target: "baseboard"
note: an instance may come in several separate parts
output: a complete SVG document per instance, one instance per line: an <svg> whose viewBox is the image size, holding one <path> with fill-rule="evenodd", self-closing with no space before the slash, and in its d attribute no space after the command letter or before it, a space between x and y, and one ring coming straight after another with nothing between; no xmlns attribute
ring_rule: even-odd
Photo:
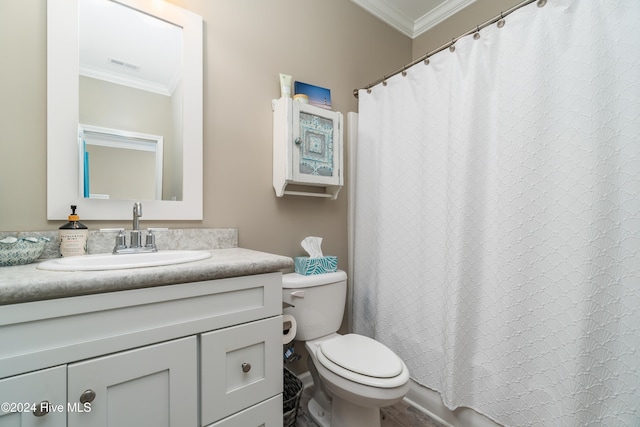
<svg viewBox="0 0 640 427"><path fill-rule="evenodd" d="M462 407L456 409L452 411L443 404L440 394L411 380L410 383L410 389L404 401L408 404L448 427L502 427L492 420L470 408Z"/></svg>

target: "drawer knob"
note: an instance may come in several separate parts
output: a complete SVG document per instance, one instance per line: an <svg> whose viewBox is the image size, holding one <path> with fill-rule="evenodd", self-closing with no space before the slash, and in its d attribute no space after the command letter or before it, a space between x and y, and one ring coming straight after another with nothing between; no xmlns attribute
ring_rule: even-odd
<svg viewBox="0 0 640 427"><path fill-rule="evenodd" d="M84 404L86 403L90 403L95 399L96 395L96 394L93 390L89 389L88 389L81 394L79 401Z"/></svg>
<svg viewBox="0 0 640 427"><path fill-rule="evenodd" d="M244 373L248 373L251 369L251 364L249 363L242 363L242 370Z"/></svg>
<svg viewBox="0 0 640 427"><path fill-rule="evenodd" d="M49 410L50 403L47 401L43 401L38 404L37 405L36 409L32 412L34 416L39 417L41 417L48 414Z"/></svg>

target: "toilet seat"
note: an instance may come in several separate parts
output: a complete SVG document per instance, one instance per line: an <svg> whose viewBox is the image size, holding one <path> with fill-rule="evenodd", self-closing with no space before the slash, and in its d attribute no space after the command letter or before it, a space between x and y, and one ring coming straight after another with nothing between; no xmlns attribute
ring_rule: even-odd
<svg viewBox="0 0 640 427"><path fill-rule="evenodd" d="M322 342L316 352L317 359L327 369L344 378L354 382L373 387L390 388L405 385L409 378L408 370L400 358L388 348L382 344L370 338L356 334L339 335L329 340Z"/></svg>

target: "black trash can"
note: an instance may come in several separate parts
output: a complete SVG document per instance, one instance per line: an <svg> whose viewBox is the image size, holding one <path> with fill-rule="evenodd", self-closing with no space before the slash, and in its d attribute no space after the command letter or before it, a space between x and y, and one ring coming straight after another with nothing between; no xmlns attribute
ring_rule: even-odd
<svg viewBox="0 0 640 427"><path fill-rule="evenodd" d="M283 366L283 427L292 427L296 425L299 412L300 400L303 390L303 385L301 380L287 368Z"/></svg>

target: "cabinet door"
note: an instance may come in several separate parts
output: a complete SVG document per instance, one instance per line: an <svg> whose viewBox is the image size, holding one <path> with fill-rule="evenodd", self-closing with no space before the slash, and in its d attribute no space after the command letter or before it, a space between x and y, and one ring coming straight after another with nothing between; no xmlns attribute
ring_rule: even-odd
<svg viewBox="0 0 640 427"><path fill-rule="evenodd" d="M293 182L331 185L340 185L340 170L342 151L342 114L298 102L293 102L293 122L292 127L294 144L293 155Z"/></svg>
<svg viewBox="0 0 640 427"><path fill-rule="evenodd" d="M71 405L78 404L78 410L68 412L69 427L103 427L178 426L182 427L197 426L197 345L196 336L180 339L68 365L68 399ZM91 403L88 408L80 404L88 399Z"/></svg>
<svg viewBox="0 0 640 427"><path fill-rule="evenodd" d="M202 424L206 425L281 393L283 389L282 350L282 316L270 318L203 334L201 338L201 402Z"/></svg>
<svg viewBox="0 0 640 427"><path fill-rule="evenodd" d="M66 365L56 367L4 379L0 381L0 402L4 404L0 410L0 427L66 427L67 398L66 393ZM4 403L9 403L8 409Z"/></svg>
<svg viewBox="0 0 640 427"><path fill-rule="evenodd" d="M261 403L208 426L209 427L280 427L283 425L282 400L282 395L278 395Z"/></svg>

